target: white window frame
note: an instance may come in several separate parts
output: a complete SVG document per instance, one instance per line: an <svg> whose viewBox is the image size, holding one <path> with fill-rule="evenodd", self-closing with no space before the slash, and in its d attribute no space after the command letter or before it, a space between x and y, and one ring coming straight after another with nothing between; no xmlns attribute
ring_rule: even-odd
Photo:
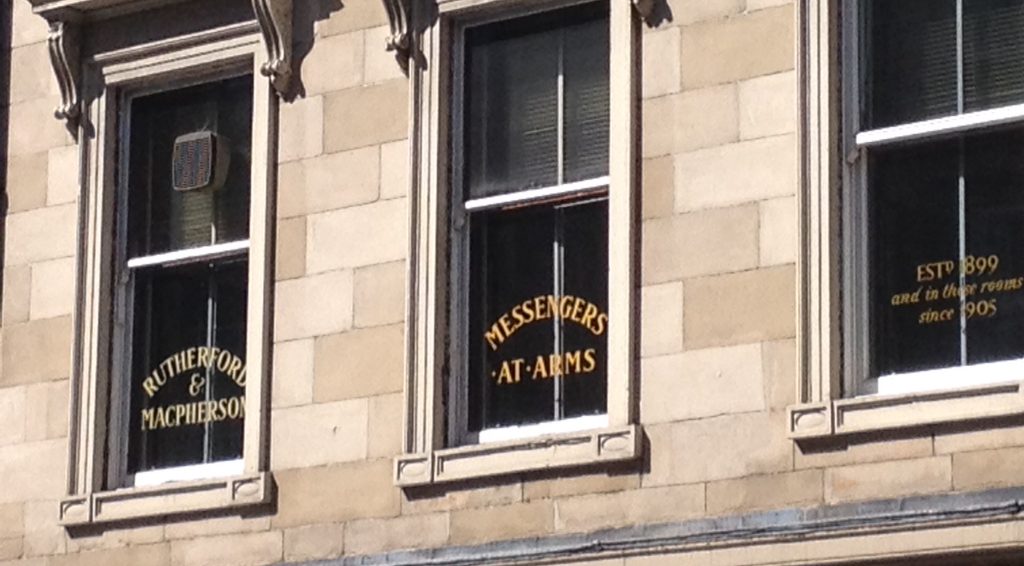
<svg viewBox="0 0 1024 566"><path fill-rule="evenodd" d="M60 524L72 526L203 511L223 510L268 503L272 492L266 443L269 359L272 228L272 176L275 97L270 82L261 76L260 57L265 51L256 22L238 24L123 49L94 54L84 60L83 92L86 101L83 124L79 129L82 194L80 201L80 241L72 395L72 429L69 441L68 496L60 502ZM118 310L118 288L124 281L115 281L116 264L130 265L122 256L123 244L114 240L114 227L125 216L115 209L116 195L123 183L117 176L118 140L125 136L122 102L124 93L161 91L251 73L253 81L252 149L249 236L247 240L133 259L131 267L157 263L173 263L200 257L221 257L249 252L246 345L247 376L243 452L242 460L168 469L126 477L123 446L127 396L119 393L127 370L124 357L125 324L109 314Z"/></svg>
<svg viewBox="0 0 1024 566"><path fill-rule="evenodd" d="M800 11L801 137L802 154L800 203L801 279L798 404L789 408L789 435L796 439L819 438L977 420L1024 414L1024 364L1021 360L933 370L872 378L868 375L867 270L866 197L866 152L870 149L908 141L966 133L1024 121L1024 104L1015 105L859 132L860 69L859 52L859 0L801 0Z"/></svg>
<svg viewBox="0 0 1024 566"><path fill-rule="evenodd" d="M476 210L499 206L511 199L537 199L607 191L609 226L607 414L600 419L566 420L485 432L482 438L461 438L447 445L445 424L444 387L461 387L448 381L456 377L445 374L446 336L455 329L449 327L449 221L453 187L459 177L451 177L452 137L447 126L453 113L450 93L458 92L451 80L458 81L459 30L466 24L503 19L583 3L578 0L517 2L508 0L442 0L436 4L437 18L429 19L431 7L415 4L413 18L434 22L420 34L413 34L410 65L411 94L410 161L412 165L411 190L407 379L406 393L405 452L395 460L395 483L400 486L423 485L484 476L633 459L640 455L640 433L635 414L635 373L637 352L634 338L636 294L634 274L637 241L636 196L637 116L639 21L629 0L610 0L610 144L607 177L504 196L480 198L466 204ZM462 415L452 414L447 416L461 423Z"/></svg>

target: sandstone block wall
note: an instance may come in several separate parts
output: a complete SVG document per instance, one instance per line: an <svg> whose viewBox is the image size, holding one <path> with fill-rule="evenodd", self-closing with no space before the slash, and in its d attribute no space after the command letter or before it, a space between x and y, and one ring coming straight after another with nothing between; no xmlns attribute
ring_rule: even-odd
<svg viewBox="0 0 1024 566"><path fill-rule="evenodd" d="M0 383L0 566L74 565L253 565L497 541L915 494L961 491L1024 484L1024 429L1013 422L979 430L921 430L897 437L875 436L823 447L803 448L786 437L785 408L796 402L798 122L794 4L787 0L669 0L669 19L643 31L640 274L640 419L645 435L645 458L635 465L528 474L403 491L392 484L393 458L402 451L403 373L408 215L408 81L383 44L389 28L380 0L348 0L315 23L301 62L302 95L280 103L270 452L278 499L273 507L244 515L183 517L70 533L57 525L57 500L65 494L78 186L78 146L52 114L58 97L46 52L46 27L23 0L13 1L4 245ZM674 564L678 557L610 559L608 565ZM717 557L715 564L743 563L744 548ZM685 557L708 562L711 554L701 552ZM799 558L780 551L780 561Z"/></svg>

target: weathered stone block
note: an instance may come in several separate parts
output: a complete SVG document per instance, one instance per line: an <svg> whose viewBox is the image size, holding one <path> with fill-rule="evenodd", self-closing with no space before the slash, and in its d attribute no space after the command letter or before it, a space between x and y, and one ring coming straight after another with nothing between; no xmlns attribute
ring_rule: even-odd
<svg viewBox="0 0 1024 566"><path fill-rule="evenodd" d="M523 484L524 498L529 501L540 499L560 498L581 495L610 493L637 489L641 486L639 474L631 471L615 472L611 473L603 472L584 473L575 471L559 473L551 473L551 477L543 479L532 479Z"/></svg>
<svg viewBox="0 0 1024 566"><path fill-rule="evenodd" d="M404 337L404 325L393 325L351 331L320 338L316 340L314 398L318 402L365 397L382 394L401 392L403 387Z"/></svg>
<svg viewBox="0 0 1024 566"><path fill-rule="evenodd" d="M324 96L314 96L307 98L297 99L287 103L282 103L279 108L278 157L279 162L284 162L316 156L324 152Z"/></svg>
<svg viewBox="0 0 1024 566"><path fill-rule="evenodd" d="M404 395L398 393L387 395L378 395L369 399L368 450L369 458L393 457L399 455L403 450L405 403Z"/></svg>
<svg viewBox="0 0 1024 566"><path fill-rule="evenodd" d="M72 314L75 300L76 266L76 259L71 257L32 264L31 270L30 319L42 319L68 315Z"/></svg>
<svg viewBox="0 0 1024 566"><path fill-rule="evenodd" d="M406 265L404 261L400 261L355 269L354 280L355 303L354 308L354 323L356 327L368 327L402 322L405 317L407 283L406 276Z"/></svg>
<svg viewBox="0 0 1024 566"><path fill-rule="evenodd" d="M783 411L788 407L797 403L797 364L796 341L790 339L762 343L762 355L764 364L765 396L770 409L776 411Z"/></svg>
<svg viewBox="0 0 1024 566"><path fill-rule="evenodd" d="M302 59L301 78L307 96L313 96L352 87L358 85L363 81L364 47L363 32L357 31L349 33L318 38L312 45L310 52Z"/></svg>
<svg viewBox="0 0 1024 566"><path fill-rule="evenodd" d="M69 381L63 380L28 386L26 390L25 407L25 434L27 439L31 441L67 437L69 430Z"/></svg>
<svg viewBox="0 0 1024 566"><path fill-rule="evenodd" d="M399 198L407 196L409 191L409 145L407 140L401 140L380 145L380 198L385 199Z"/></svg>
<svg viewBox="0 0 1024 566"><path fill-rule="evenodd" d="M171 542L171 566L259 566L280 561L283 557L283 537L280 531L237 534L179 540Z"/></svg>
<svg viewBox="0 0 1024 566"><path fill-rule="evenodd" d="M301 278L288 280L277 283L275 303L275 339L281 341L324 335L349 329L352 325L352 272L347 270L329 272Z"/></svg>
<svg viewBox="0 0 1024 566"><path fill-rule="evenodd" d="M674 208L674 160L669 156L663 156L644 160L642 167L642 215L644 219L662 217L672 215Z"/></svg>
<svg viewBox="0 0 1024 566"><path fill-rule="evenodd" d="M792 466L792 442L786 436L785 415L759 412L723 416L692 421L644 427L650 442L650 472L641 478L644 486L692 483L790 471Z"/></svg>
<svg viewBox="0 0 1024 566"><path fill-rule="evenodd" d="M383 3L372 0L350 0L339 10L333 11L327 19L318 22L317 31L319 35L326 36L374 27L388 23L387 16Z"/></svg>
<svg viewBox="0 0 1024 566"><path fill-rule="evenodd" d="M764 266L791 263L795 263L798 255L798 221L796 198L792 196L773 199L760 202L760 236L759 240L760 256L760 265Z"/></svg>
<svg viewBox="0 0 1024 566"><path fill-rule="evenodd" d="M707 483L707 509L709 514L716 515L745 513L758 510L813 506L822 504L824 495L823 486L823 474L821 470L807 470L790 473L755 476Z"/></svg>
<svg viewBox="0 0 1024 566"><path fill-rule="evenodd" d="M641 356L647 357L678 352L682 350L683 342L682 325L683 309L683 284L677 281L658 285L646 286L641 289Z"/></svg>
<svg viewBox="0 0 1024 566"><path fill-rule="evenodd" d="M345 554L356 555L368 554L401 549L416 549L433 548L443 546L448 539L449 521L449 513L437 513L407 516L390 519L373 519L355 520L346 524L345 533Z"/></svg>
<svg viewBox="0 0 1024 566"><path fill-rule="evenodd" d="M392 482L392 459L384 459L333 466L287 470L275 473L278 489L278 514L272 518L272 527L277 528L360 519L398 516L400 509L400 491Z"/></svg>
<svg viewBox="0 0 1024 566"><path fill-rule="evenodd" d="M8 157L6 190L8 213L21 212L41 207L46 204L46 195L48 180L47 153L41 152Z"/></svg>
<svg viewBox="0 0 1024 566"><path fill-rule="evenodd" d="M394 51L386 50L386 39L390 34L390 26L379 26L365 30L364 37L364 82L368 84L380 83L388 80L404 78L404 74Z"/></svg>
<svg viewBox="0 0 1024 566"><path fill-rule="evenodd" d="M554 531L554 507L551 500L540 500L524 503L517 503L496 507L488 507L453 511L451 515L450 530L450 544L471 544L502 540L518 539L549 534Z"/></svg>
<svg viewBox="0 0 1024 566"><path fill-rule="evenodd" d="M367 454L367 438L368 404L366 400L352 400L333 403L325 403L273 410L272 415L271 465L274 470L317 466L365 459Z"/></svg>
<svg viewBox="0 0 1024 566"><path fill-rule="evenodd" d="M406 199L395 199L313 215L308 218L307 231L307 271L314 273L341 268L360 267L399 260L406 256L408 245Z"/></svg>
<svg viewBox="0 0 1024 566"><path fill-rule="evenodd" d="M7 266L36 262L73 256L76 252L77 222L77 207L73 205L62 205L53 207L40 208L24 212L9 215L7 219L5 245L6 253L4 258Z"/></svg>
<svg viewBox="0 0 1024 566"><path fill-rule="evenodd" d="M4 489L0 491L0 503L54 500L64 495L64 487L65 471L64 466L54 464L66 461L66 443L63 439L29 442L0 447L0 477L4 477ZM54 505L51 509L50 521L55 523L52 518ZM27 517L28 510L26 510L26 523L30 522ZM27 523L26 531L32 530Z"/></svg>
<svg viewBox="0 0 1024 566"><path fill-rule="evenodd" d="M299 171L289 173L287 195L282 196L282 205L279 209L278 216L287 217L311 214L372 202L378 198L380 179L378 161L378 150L375 146L324 155L298 162Z"/></svg>
<svg viewBox="0 0 1024 566"><path fill-rule="evenodd" d="M3 371L0 375L0 386L58 380L69 377L70 369L72 333L70 317L59 317L12 325L3 327L2 358Z"/></svg>
<svg viewBox="0 0 1024 566"><path fill-rule="evenodd" d="M408 83L404 78L389 81L371 86L352 88L325 95L324 110L325 121L328 126L325 131L324 144L326 151L331 152L379 144L402 139L408 137Z"/></svg>
<svg viewBox="0 0 1024 566"><path fill-rule="evenodd" d="M986 488L1020 486L1024 477L1024 448L1004 448L1000 449L960 453L952 455L953 488L958 491L977 490Z"/></svg>
<svg viewBox="0 0 1024 566"><path fill-rule="evenodd" d="M795 194L797 187L796 139L792 134L736 143L677 155L675 163L676 188L674 204L677 212L681 212L732 205Z"/></svg>
<svg viewBox="0 0 1024 566"><path fill-rule="evenodd" d="M856 500L881 499L919 494L935 493L952 490L952 469L950 456L935 457L874 463L835 468L825 469L825 496L827 502L832 503Z"/></svg>
<svg viewBox="0 0 1024 566"><path fill-rule="evenodd" d="M782 6L735 16L729 19L701 22L685 27L682 35L683 85L686 89L735 81L793 69L795 65L794 20L792 6Z"/></svg>
<svg viewBox="0 0 1024 566"><path fill-rule="evenodd" d="M300 527L284 530L284 559L288 561L311 560L319 560L333 558L341 556L344 550L344 524L327 523Z"/></svg>
<svg viewBox="0 0 1024 566"><path fill-rule="evenodd" d="M657 283L701 275L746 270L757 266L758 258L758 210L756 206L748 206L709 210L644 221L642 228L642 279L645 284Z"/></svg>
<svg viewBox="0 0 1024 566"><path fill-rule="evenodd" d="M692 279L684 282L684 295L687 301L684 316L684 344L686 349L693 349L763 341L794 337L797 315L795 301L795 270L791 265L723 275Z"/></svg>
<svg viewBox="0 0 1024 566"><path fill-rule="evenodd" d="M794 71L787 72L750 79L739 83L740 135L740 139L752 139L796 132L796 117L798 104L797 91L797 78Z"/></svg>
<svg viewBox="0 0 1024 566"><path fill-rule="evenodd" d="M273 373L271 380L273 385L271 402L274 408L280 408L307 404L313 401L314 351L314 339L303 339L276 343L274 347Z"/></svg>
<svg viewBox="0 0 1024 566"><path fill-rule="evenodd" d="M305 274L306 244L306 221L304 217L280 219L277 224L275 263L275 277L278 281L300 277Z"/></svg>
<svg viewBox="0 0 1024 566"><path fill-rule="evenodd" d="M0 388L0 446L9 445L22 442L26 439L26 409L27 387L21 386ZM0 522L0 539L5 535L2 524ZM4 507L0 505L0 518L2 518Z"/></svg>
<svg viewBox="0 0 1024 566"><path fill-rule="evenodd" d="M761 344L748 344L737 346L688 351L680 354L643 359L641 366L642 383L641 410L642 420L646 423L657 423L763 410L765 406L763 383Z"/></svg>
<svg viewBox="0 0 1024 566"><path fill-rule="evenodd" d="M80 167L79 163L80 147L76 144L50 150L48 153L46 205L51 206L76 202L80 189L79 179Z"/></svg>
<svg viewBox="0 0 1024 566"><path fill-rule="evenodd" d="M678 27L668 27L664 29L644 34L643 39L642 91L645 98L655 97L678 92L681 88L680 73L680 31Z"/></svg>
<svg viewBox="0 0 1024 566"><path fill-rule="evenodd" d="M557 531L586 532L625 525L634 525L677 521L703 515L705 506L704 484L642 489L608 494L592 495L556 500Z"/></svg>

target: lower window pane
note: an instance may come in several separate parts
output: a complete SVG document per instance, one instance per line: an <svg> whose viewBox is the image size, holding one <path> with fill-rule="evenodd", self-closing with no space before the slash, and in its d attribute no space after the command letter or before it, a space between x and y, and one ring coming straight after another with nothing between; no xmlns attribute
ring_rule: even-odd
<svg viewBox="0 0 1024 566"><path fill-rule="evenodd" d="M472 216L469 328L469 431L536 423L606 412L607 262L607 203L601 201L583 204L532 207L519 210L481 213Z"/></svg>
<svg viewBox="0 0 1024 566"><path fill-rule="evenodd" d="M884 150L872 153L870 161L871 202L869 236L871 240L871 331L873 375L884 375L959 365L959 323L951 320L950 305L948 300L931 301L928 297L932 291L942 292L942 282L949 280L948 267L931 265L957 259L959 249L958 166L959 142L953 141ZM941 277L931 270L945 269ZM931 320L935 312L940 320Z"/></svg>
<svg viewBox="0 0 1024 566"><path fill-rule="evenodd" d="M606 346L608 289L607 282L608 263L607 258L607 206L605 202L568 206L561 211L564 216L564 264L563 275L565 294L583 299L575 302L569 318L582 319L588 312L595 313L593 318L588 318L585 324L563 324L564 348L567 358L565 365L567 374L564 380L564 418L606 413L607 385L607 350Z"/></svg>
<svg viewBox="0 0 1024 566"><path fill-rule="evenodd" d="M1024 315L1024 250L1021 246L1024 238L1024 131L1012 130L967 138L965 143L966 233L965 281L969 295L965 297L967 363L974 364L1018 358L1024 355L1024 332L1019 331Z"/></svg>
<svg viewBox="0 0 1024 566"><path fill-rule="evenodd" d="M871 156L871 321L873 375L884 375L1009 360L1024 357L1024 335L1017 329L1024 311L1024 225L1024 130L992 131L948 140L876 151Z"/></svg>
<svg viewBox="0 0 1024 566"><path fill-rule="evenodd" d="M136 273L134 306L133 357L130 397L128 473L171 467L236 459L242 456L246 368L245 342L247 262L236 261L222 264L155 269Z"/></svg>

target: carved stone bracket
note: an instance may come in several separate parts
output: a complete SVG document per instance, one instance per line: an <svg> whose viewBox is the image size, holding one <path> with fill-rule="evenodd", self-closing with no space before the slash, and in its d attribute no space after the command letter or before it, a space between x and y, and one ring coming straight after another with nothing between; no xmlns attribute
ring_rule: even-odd
<svg viewBox="0 0 1024 566"><path fill-rule="evenodd" d="M408 58L410 49L410 30L411 4L413 0L383 0L389 19L391 32L386 41L386 50L396 52L396 56L403 60Z"/></svg>
<svg viewBox="0 0 1024 566"><path fill-rule="evenodd" d="M281 94L286 94L290 87L292 72L293 0L252 0L254 11L263 36L267 51L267 60L261 67L261 73L265 76L269 77L276 91Z"/></svg>
<svg viewBox="0 0 1024 566"><path fill-rule="evenodd" d="M644 21L651 22L654 18L655 4L655 0L632 0L633 6Z"/></svg>
<svg viewBox="0 0 1024 566"><path fill-rule="evenodd" d="M81 102L80 82L81 78L80 53L80 30L77 24L59 20L51 20L48 39L49 55L61 95L61 102L54 113L57 118L66 121L69 128L74 129L77 125L81 110L80 106Z"/></svg>

